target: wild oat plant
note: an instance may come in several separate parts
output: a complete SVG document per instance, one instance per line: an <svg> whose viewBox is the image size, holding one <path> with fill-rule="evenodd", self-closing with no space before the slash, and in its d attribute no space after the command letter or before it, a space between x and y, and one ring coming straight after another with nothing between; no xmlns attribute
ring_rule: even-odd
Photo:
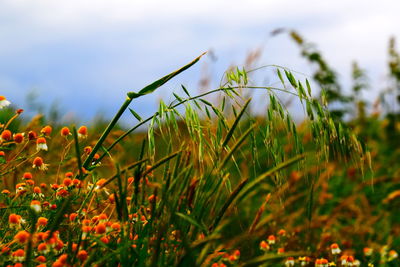
<svg viewBox="0 0 400 267"><path fill-rule="evenodd" d="M10 112L10 103L4 96L0 96L0 108L3 113L0 128L0 175L2 179L0 201L0 265L5 266L276 266L371 266L375 264L398 264L397 253L386 246L378 253L367 246L362 253L349 249L341 251L341 239L323 243L315 217L318 204L315 191L320 189L321 176L330 175L332 161L352 168L368 179L371 166L371 155L353 133L345 126L331 118L324 96L314 99L308 80L300 81L286 68L276 68L276 74L281 83L280 87L257 86L251 83L248 71L238 68L227 72L219 88L194 96L183 86L181 94L173 93L174 100L168 104L161 101L158 110L151 117L143 118L129 105L141 96L149 94L200 60L201 56L185 66L136 92L129 92L120 109L101 135L86 127L43 125L43 119L37 116L27 125L15 124L23 112L20 108L11 116L3 115ZM305 122L296 125L280 99L281 95L291 95L300 103L306 117ZM261 116L251 111L251 99L243 96L254 90L265 92L266 109ZM128 108L138 123L124 132L117 125L118 120ZM211 101L209 95L218 95L219 101Z"/></svg>

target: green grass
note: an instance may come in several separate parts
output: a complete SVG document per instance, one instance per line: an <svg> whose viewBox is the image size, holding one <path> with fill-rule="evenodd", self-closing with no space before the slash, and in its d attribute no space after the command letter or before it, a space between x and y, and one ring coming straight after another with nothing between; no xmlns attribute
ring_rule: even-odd
<svg viewBox="0 0 400 267"><path fill-rule="evenodd" d="M87 139L79 137L75 126L71 127L72 136L61 136L56 126L50 136L39 132L42 126L37 120L25 125L16 125L12 133L34 131L46 139L50 151L36 151L36 137L17 144L12 139L0 141L1 150L5 152L5 161L0 164L1 188L6 190L0 196L0 222L1 246L0 265L23 263L27 266L35 266L44 261L45 266L196 266L268 266L289 265L292 256L298 265L306 255L314 262L318 257L340 262L330 251L330 244L338 243L344 255L353 256L364 264L370 263L397 264L398 260L379 251L386 245L387 251L398 248L400 240L395 234L399 225L398 216L392 214L399 199L388 195L397 190L398 165L387 168L396 157L380 150L390 150L390 141L385 136L374 139L385 121L366 118L368 122L376 124L373 130L355 120L347 124L333 116L324 100L314 98L308 80L299 80L287 69L277 68L277 77L281 83L280 88L251 84L249 78L251 71L237 68L227 73L220 87L193 97L184 86L171 103L160 102L158 110L147 118L143 118L129 105L142 96L153 92L162 85L200 60L202 56L137 92L129 92L119 111L102 132L90 132ZM291 95L298 100L304 111L305 121L297 125L279 98L283 94ZM262 116L251 113L251 99L243 96L250 90L263 90L267 107ZM116 127L119 119L127 109L137 119L138 123L125 131ZM32 169L32 162L39 155L49 167L46 171ZM271 235L276 236L276 241L266 252L259 247ZM30 206L32 200L39 200L42 206L41 212L34 212ZM373 247L375 252L369 259L362 254L363 247ZM206 96L219 93L221 102L210 102ZM367 143L361 141L349 127L361 126L358 133ZM36 225L39 217L47 218L49 223L40 227ZM20 179L25 172L31 172L34 178L27 181ZM5 130L9 118L4 112L1 131ZM24 229L29 233L24 241L16 234ZM24 222L11 223L14 214L21 216ZM17 258L14 253L19 249L24 249L24 256ZM372 169L371 160L379 162ZM278 233L282 228L286 231L285 235Z"/></svg>

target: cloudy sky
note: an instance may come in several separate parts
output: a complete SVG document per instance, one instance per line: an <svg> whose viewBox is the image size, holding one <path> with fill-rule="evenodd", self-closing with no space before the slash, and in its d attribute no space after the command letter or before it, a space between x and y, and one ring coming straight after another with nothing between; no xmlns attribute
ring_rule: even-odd
<svg viewBox="0 0 400 267"><path fill-rule="evenodd" d="M312 69L300 57L298 48L284 35L272 38L268 34L276 28L284 27L297 30L307 39L317 44L319 49L338 72L343 83L349 84L351 62L356 59L367 71L374 87L370 94L372 99L383 86L382 82L387 72L386 65L388 40L391 36L400 37L399 18L400 0L365 1L329 0L323 1L315 0L292 1L288 0L238 1L196 1L106 0L66 1L42 0L35 1L13 0L0 0L0 95L4 95L19 107L26 108L28 95L32 92L36 93L38 101L48 105L55 102L66 115L78 114L83 121L88 120L100 111L109 116L115 113L128 91L136 91L149 83L188 62L205 51L213 51L214 58L207 56L197 65L172 81L158 94L133 103L133 107L144 114L152 113L159 98L166 98L183 83L193 90L198 88L200 78L207 72L217 82L231 64L243 64L247 54L258 48L264 49L259 65L274 64L282 65L309 75Z"/></svg>

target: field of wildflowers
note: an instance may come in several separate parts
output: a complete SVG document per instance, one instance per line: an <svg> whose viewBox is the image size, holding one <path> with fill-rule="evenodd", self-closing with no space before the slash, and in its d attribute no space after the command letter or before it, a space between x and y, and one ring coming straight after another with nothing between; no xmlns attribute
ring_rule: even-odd
<svg viewBox="0 0 400 267"><path fill-rule="evenodd" d="M340 120L328 106L333 86L318 99L313 97L308 80L297 80L289 70L276 68L282 87L256 86L250 83L247 70L237 68L229 71L219 88L192 97L184 86L171 103L160 102L159 108L151 117L143 118L128 105L135 99L150 93L198 61L200 57L187 65L151 84L138 92L129 92L119 111L102 132L94 127L67 125L48 125L45 116L36 116L29 122L22 121L23 110L12 106L6 96L0 96L0 189L0 265L6 266L251 266L400 266L397 252L400 247L400 218L397 214L400 201L400 175L399 155L400 125L397 114L362 113L347 121ZM301 123L295 123L279 98L279 94L291 94L304 109L306 119ZM243 97L246 90L264 90L268 106L263 115L255 115L251 110L251 98ZM132 128L123 130L116 124L127 108L138 121ZM221 100L216 105L206 97L217 93ZM293 37L302 45L302 38L292 32ZM304 50L305 57L313 53ZM320 75L320 83L327 81Z"/></svg>

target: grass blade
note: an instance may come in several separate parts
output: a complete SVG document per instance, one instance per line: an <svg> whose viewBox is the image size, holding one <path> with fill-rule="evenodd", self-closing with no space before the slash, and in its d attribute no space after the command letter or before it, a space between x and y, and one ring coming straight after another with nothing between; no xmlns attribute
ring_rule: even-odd
<svg viewBox="0 0 400 267"><path fill-rule="evenodd" d="M149 94L153 92L158 88L164 84L177 75L189 68L200 60L200 58L206 53L203 53L198 57L191 62L179 69L171 73L152 83L148 85L141 90L137 93L133 92L130 92L126 95L131 99L137 98L144 95Z"/></svg>
<svg viewBox="0 0 400 267"><path fill-rule="evenodd" d="M237 116L232 126L229 130L223 142L222 147L224 147L226 146L233 135L234 132L240 120L249 104L251 100L252 99L248 99Z"/></svg>

